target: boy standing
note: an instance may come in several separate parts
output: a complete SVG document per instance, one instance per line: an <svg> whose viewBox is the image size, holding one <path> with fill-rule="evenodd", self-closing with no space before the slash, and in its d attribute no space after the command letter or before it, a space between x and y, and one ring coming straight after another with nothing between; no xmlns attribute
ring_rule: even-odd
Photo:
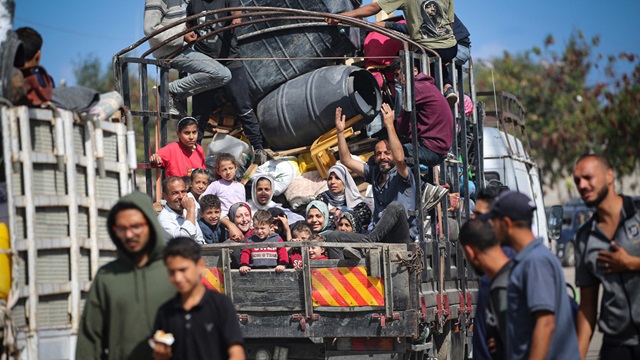
<svg viewBox="0 0 640 360"><path fill-rule="evenodd" d="M200 219L197 221L200 227L206 244L220 243L225 241L227 237L226 229L222 226L220 221L221 213L221 202L217 195L209 194L201 197L200 202Z"/></svg>
<svg viewBox="0 0 640 360"><path fill-rule="evenodd" d="M242 250L240 264L240 273L245 274L252 269L258 269L275 268L275 272L284 272L285 266L289 264L289 259L286 248L282 247L278 248L272 247L261 247L257 248L248 248ZM271 232L273 218L269 212L262 210L258 210L253 218L253 225L255 234L248 239L248 243L279 242L283 242L282 238L278 235Z"/></svg>
<svg viewBox="0 0 640 360"><path fill-rule="evenodd" d="M176 341L170 346L156 341L154 349L154 359L190 359L245 360L244 344L236 313L230 299L224 295L207 289L201 282L201 276L206 266L201 256L200 246L187 237L181 237L170 240L164 251L164 261L168 271L170 280L178 291L177 295L162 306L157 313L154 330L172 334Z"/></svg>

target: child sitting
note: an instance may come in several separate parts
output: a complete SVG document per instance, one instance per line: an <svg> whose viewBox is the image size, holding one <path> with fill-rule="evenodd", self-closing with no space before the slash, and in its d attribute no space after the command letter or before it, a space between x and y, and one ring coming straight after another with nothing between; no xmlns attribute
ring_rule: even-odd
<svg viewBox="0 0 640 360"><path fill-rule="evenodd" d="M242 250L240 264L240 273L245 274L252 269L258 269L275 268L275 272L283 272L289 260L286 248L282 247L278 248L272 247L260 247L256 248L248 248ZM278 235L271 232L273 218L269 212L262 210L258 210L253 217L253 226L255 234L248 239L248 243L257 243L270 242L272 243L283 242L282 238Z"/></svg>
<svg viewBox="0 0 640 360"><path fill-rule="evenodd" d="M179 293L160 307L156 316L154 331L173 335L174 341L172 345L167 345L159 341L154 342L154 359L245 359L244 342L234 307L230 299L225 295L206 289L201 280L201 275L205 270L205 263L201 256L201 247L190 238L181 237L170 240L164 250L164 262L169 274L169 279Z"/></svg>
<svg viewBox="0 0 640 360"><path fill-rule="evenodd" d="M234 156L227 153L221 153L217 155L215 169L217 176L217 180L210 184L203 195L211 194L216 195L221 199L221 209L223 214L227 213L232 205L238 202L246 202L246 194L244 186L240 183L235 181L235 177L238 165Z"/></svg>
<svg viewBox="0 0 640 360"><path fill-rule="evenodd" d="M158 152L152 155L149 160L152 166L164 166L166 177L177 176L187 176L190 169L199 168L206 168L204 152L203 148L197 143L198 128L196 119L192 117L185 117L177 122L177 134L179 141L171 143L158 150Z"/></svg>
<svg viewBox="0 0 640 360"><path fill-rule="evenodd" d="M291 231L292 235L292 241L303 241L308 239L312 235L312 231L308 224L302 221L296 223L293 227ZM302 268L303 263L302 260L301 248L296 247L289 250L290 263L293 268Z"/></svg>
<svg viewBox="0 0 640 360"><path fill-rule="evenodd" d="M200 218L198 221L206 244L221 243L225 241L227 237L227 233L225 227L221 225L220 219L221 215L221 203L219 198L215 195L205 195L200 198Z"/></svg>
<svg viewBox="0 0 640 360"><path fill-rule="evenodd" d="M325 253L325 248L320 246L310 246L309 249L309 258L312 260L328 260L328 258ZM324 241L324 237L322 235L314 234L309 237L308 241L314 242L318 242L319 243Z"/></svg>

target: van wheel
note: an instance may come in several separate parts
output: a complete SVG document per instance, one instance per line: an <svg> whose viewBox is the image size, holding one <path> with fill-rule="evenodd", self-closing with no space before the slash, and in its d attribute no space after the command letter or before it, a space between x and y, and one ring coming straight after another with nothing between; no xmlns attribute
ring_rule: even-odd
<svg viewBox="0 0 640 360"><path fill-rule="evenodd" d="M573 241L569 241L565 246L563 264L564 265L568 267L572 267L575 266L575 244Z"/></svg>

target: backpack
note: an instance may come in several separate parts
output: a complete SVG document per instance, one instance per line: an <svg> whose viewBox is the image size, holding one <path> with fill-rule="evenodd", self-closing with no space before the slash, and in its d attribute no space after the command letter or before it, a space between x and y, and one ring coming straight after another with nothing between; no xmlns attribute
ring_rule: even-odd
<svg viewBox="0 0 640 360"><path fill-rule="evenodd" d="M48 74L44 68L40 66L34 66L21 69L24 79L25 91L26 95L21 101L22 105L33 106L39 106L51 100L54 86L55 87L53 80Z"/></svg>

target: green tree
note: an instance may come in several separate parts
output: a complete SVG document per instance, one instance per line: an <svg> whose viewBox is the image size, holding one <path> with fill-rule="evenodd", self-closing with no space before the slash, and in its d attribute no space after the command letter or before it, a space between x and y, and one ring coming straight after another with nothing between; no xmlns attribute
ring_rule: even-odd
<svg viewBox="0 0 640 360"><path fill-rule="evenodd" d="M103 66L101 61L95 54L91 53L83 58L81 55L79 60L73 62L73 71L77 85L88 87L96 90L101 93L109 92L115 90L113 75L111 71L107 67Z"/></svg>
<svg viewBox="0 0 640 360"><path fill-rule="evenodd" d="M587 152L598 152L607 155L622 175L631 173L638 162L640 142L631 138L640 131L640 121L637 106L640 94L640 66L637 55L623 54L612 56L594 55L600 38L586 39L580 31L572 34L561 51L554 51L555 39L551 36L546 37L542 48L536 47L522 53L514 54L505 51L502 57L491 60L491 66L479 66L477 76L479 89L487 90L492 88L494 79L496 90L502 90L515 94L527 109L527 130L534 156L552 182L569 174L577 157ZM587 77L593 70L605 68L605 79L594 84L588 84ZM618 74L615 70L619 62L631 63L634 68L631 74L626 73Z"/></svg>

